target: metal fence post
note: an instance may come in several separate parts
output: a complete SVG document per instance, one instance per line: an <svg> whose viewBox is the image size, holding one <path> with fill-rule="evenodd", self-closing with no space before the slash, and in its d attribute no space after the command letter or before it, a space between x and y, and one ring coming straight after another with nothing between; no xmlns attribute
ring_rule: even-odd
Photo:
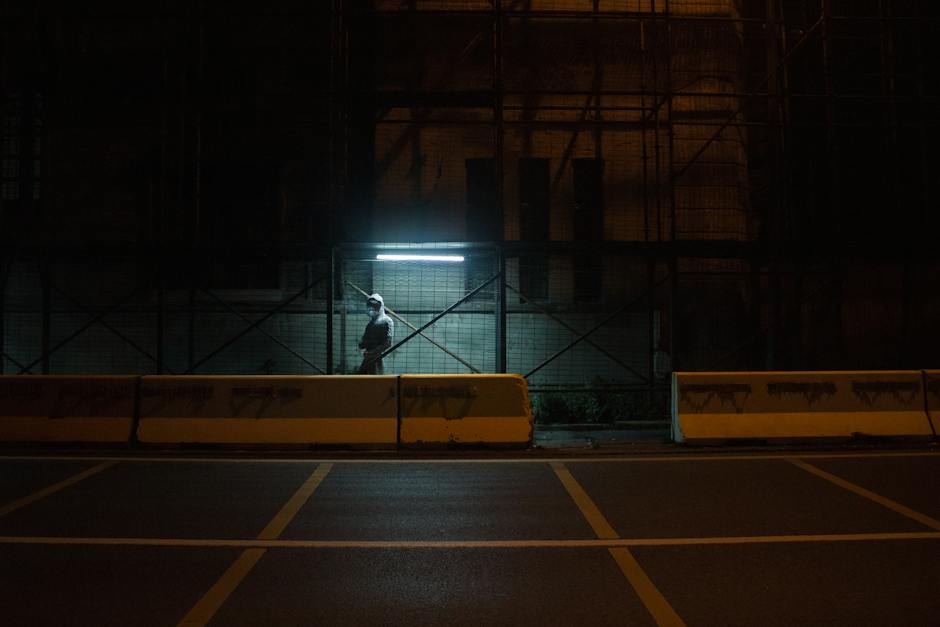
<svg viewBox="0 0 940 627"><path fill-rule="evenodd" d="M334 328L335 294L336 286L335 261L335 247L330 247L328 264L329 266L329 283L326 292L326 373L330 375L334 374L334 341L333 334Z"/></svg>
<svg viewBox="0 0 940 627"><path fill-rule="evenodd" d="M40 266L40 279L42 287L41 344L41 370L42 374L50 374L50 369L51 322L51 280L49 274L49 269L48 262L44 260Z"/></svg>
<svg viewBox="0 0 940 627"><path fill-rule="evenodd" d="M496 341L497 345L496 372L503 373L507 372L507 353L506 338L507 316L506 289L506 260L504 247L499 246L497 254L499 279L497 279L496 300Z"/></svg>

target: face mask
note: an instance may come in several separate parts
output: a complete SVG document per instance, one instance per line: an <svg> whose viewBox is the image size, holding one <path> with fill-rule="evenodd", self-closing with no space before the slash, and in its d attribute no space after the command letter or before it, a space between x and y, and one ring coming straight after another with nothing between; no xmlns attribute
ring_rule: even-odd
<svg viewBox="0 0 940 627"><path fill-rule="evenodd" d="M379 315L379 311L371 308L367 310L367 315L371 318L375 318Z"/></svg>

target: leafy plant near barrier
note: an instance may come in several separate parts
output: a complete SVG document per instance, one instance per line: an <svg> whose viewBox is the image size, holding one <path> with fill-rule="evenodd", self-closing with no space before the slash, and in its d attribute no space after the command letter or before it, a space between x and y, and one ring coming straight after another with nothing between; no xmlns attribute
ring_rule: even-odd
<svg viewBox="0 0 940 627"><path fill-rule="evenodd" d="M668 418L667 396L664 390L654 389L652 393L644 389L631 390L615 389L605 389L606 381L594 381L589 391L543 391L533 393L533 412L536 423L545 425L556 424L613 424L617 422L663 420Z"/></svg>

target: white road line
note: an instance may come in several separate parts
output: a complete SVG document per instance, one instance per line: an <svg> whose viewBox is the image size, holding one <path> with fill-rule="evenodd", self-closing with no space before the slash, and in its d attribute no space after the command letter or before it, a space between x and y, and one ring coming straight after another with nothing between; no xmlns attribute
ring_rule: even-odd
<svg viewBox="0 0 940 627"><path fill-rule="evenodd" d="M419 458L407 459L285 458L216 458L88 456L0 456L0 463L5 460L28 461L109 461L151 463L218 463L241 464L317 464L321 463L344 464L542 464L556 462L568 464L591 463L635 463L658 462L727 461L789 460L795 457L802 459L863 459L886 458L940 458L940 452L923 452L819 453L800 453L795 451L786 454L724 455L711 454L706 455L679 453L671 455L634 455L627 457L591 457L587 458L545 457L520 459L513 458L423 459Z"/></svg>
<svg viewBox="0 0 940 627"><path fill-rule="evenodd" d="M0 536L0 544L29 545L58 545L213 548L314 549L548 549L687 546L849 542L940 540L940 532L900 532L895 533L741 536L689 538L631 538L564 540L442 540L438 541L382 540L367 541L357 540L297 540L153 538L64 537L32 536Z"/></svg>

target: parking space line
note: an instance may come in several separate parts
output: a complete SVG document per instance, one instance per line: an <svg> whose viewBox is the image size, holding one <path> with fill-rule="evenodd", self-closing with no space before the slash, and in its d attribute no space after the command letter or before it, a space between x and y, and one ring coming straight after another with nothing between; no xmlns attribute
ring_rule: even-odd
<svg viewBox="0 0 940 627"><path fill-rule="evenodd" d="M627 547L623 546L618 548L608 548L609 552L628 581L659 627L684 627L684 623L652 581L648 577ZM600 540L607 541L619 539L619 535L612 527L586 492L562 462L551 462L551 467Z"/></svg>
<svg viewBox="0 0 940 627"><path fill-rule="evenodd" d="M119 461L105 461L78 473L64 480L46 487L25 497L15 500L0 508L0 516L2 516L33 503L68 487L117 464Z"/></svg>
<svg viewBox="0 0 940 627"><path fill-rule="evenodd" d="M143 546L202 548L320 549L432 549L444 550L467 549L542 549L693 546L757 544L856 542L940 540L940 532L888 532L881 533L698 537L684 538L624 538L569 540L442 540L438 541L380 540L290 540L163 538L58 537L36 536L0 536L0 544L34 545Z"/></svg>
<svg viewBox="0 0 940 627"><path fill-rule="evenodd" d="M225 601L254 566L267 550L255 547L245 550L181 621L178 626L199 626L207 624Z"/></svg>
<svg viewBox="0 0 940 627"><path fill-rule="evenodd" d="M237 559L181 620L177 627L187 627L202 626L208 623L244 578L248 575L267 550L267 548L246 548ZM282 507L267 526L258 534L257 541L275 541L304 504L312 495L332 468L332 463L321 463L286 503Z"/></svg>
<svg viewBox="0 0 940 627"><path fill-rule="evenodd" d="M823 470L800 459L790 458L788 461L800 468L824 479L840 487L870 500L929 527L936 530L940 531L940 521L909 508L899 503Z"/></svg>
<svg viewBox="0 0 940 627"><path fill-rule="evenodd" d="M551 467L599 539L609 539L618 538L619 536L606 519L589 496L571 474L562 462L552 462Z"/></svg>
<svg viewBox="0 0 940 627"><path fill-rule="evenodd" d="M320 464L317 468L258 536L258 539L265 540L277 539L289 523L331 470L331 463Z"/></svg>
<svg viewBox="0 0 940 627"><path fill-rule="evenodd" d="M626 577L637 593L658 625L662 626L677 627L684 626L685 624L648 576L627 548L611 548L609 551Z"/></svg>

